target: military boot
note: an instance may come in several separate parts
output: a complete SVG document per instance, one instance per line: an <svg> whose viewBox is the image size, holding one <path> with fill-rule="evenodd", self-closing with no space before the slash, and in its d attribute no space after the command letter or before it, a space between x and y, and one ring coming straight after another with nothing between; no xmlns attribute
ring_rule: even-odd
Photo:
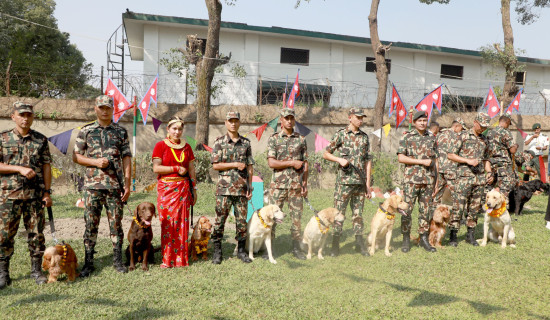
<svg viewBox="0 0 550 320"><path fill-rule="evenodd" d="M366 256L370 256L366 248L366 245L364 239L362 235L356 235L355 237L356 243L355 251L356 249L356 251L361 253L361 255Z"/></svg>
<svg viewBox="0 0 550 320"><path fill-rule="evenodd" d="M123 265L122 258L122 244L120 241L113 249L113 266L116 271L120 273L127 273L128 271L127 267Z"/></svg>
<svg viewBox="0 0 550 320"><path fill-rule="evenodd" d="M458 243L457 236L458 230L452 230L451 228L450 232L449 245L455 247L457 247Z"/></svg>
<svg viewBox="0 0 550 320"><path fill-rule="evenodd" d="M91 249L87 249L85 252L85 260L84 265L81 271L80 272L79 277L80 277L84 278L89 276L95 269L94 264L94 256L93 258L94 253L94 249L93 248Z"/></svg>
<svg viewBox="0 0 550 320"><path fill-rule="evenodd" d="M333 235L333 238L331 251L330 255L331 257L335 257L339 255L340 251L339 252L340 236L338 235Z"/></svg>
<svg viewBox="0 0 550 320"><path fill-rule="evenodd" d="M42 262L42 258L41 256L39 257L32 257L31 260L31 270L30 277L35 280L36 284L41 285L41 284L45 284L47 281L47 279L42 272L41 266Z"/></svg>
<svg viewBox="0 0 550 320"><path fill-rule="evenodd" d="M241 240L239 241L238 242L238 248L237 257L242 260L241 261L245 263L249 263L252 262L245 250L246 240Z"/></svg>
<svg viewBox="0 0 550 320"><path fill-rule="evenodd" d="M305 255L302 251L300 245L300 240L293 239L293 248L292 252L295 257L300 260L306 260L306 256Z"/></svg>
<svg viewBox="0 0 550 320"><path fill-rule="evenodd" d="M474 235L475 229L474 227L468 227L467 230L466 242L474 246L479 246L479 245L476 240Z"/></svg>
<svg viewBox="0 0 550 320"><path fill-rule="evenodd" d="M421 233L419 241L419 245L427 251L430 252L436 252L436 248L432 247L429 242L428 239L429 232L426 232L422 234Z"/></svg>
<svg viewBox="0 0 550 320"><path fill-rule="evenodd" d="M221 240L219 239L217 239L213 241L214 246L214 250L212 258L212 263L215 264L221 264L222 262L223 257L222 255Z"/></svg>
<svg viewBox="0 0 550 320"><path fill-rule="evenodd" d="M405 233L404 231L403 235L403 239L401 251L405 253L408 253L410 250L410 232Z"/></svg>
<svg viewBox="0 0 550 320"><path fill-rule="evenodd" d="M0 289L2 289L7 286L11 284L11 279L9 275L9 258L4 259L6 260L0 260Z"/></svg>

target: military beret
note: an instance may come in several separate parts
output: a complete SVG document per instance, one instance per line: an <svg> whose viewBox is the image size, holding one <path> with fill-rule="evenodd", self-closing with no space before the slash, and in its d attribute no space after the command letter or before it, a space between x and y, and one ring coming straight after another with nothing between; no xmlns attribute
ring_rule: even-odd
<svg viewBox="0 0 550 320"><path fill-rule="evenodd" d="M349 111L349 115L364 116L365 116L365 115L362 109L356 108L351 108Z"/></svg>
<svg viewBox="0 0 550 320"><path fill-rule="evenodd" d="M240 121L240 113L238 112L233 111L229 111L226 116L227 121L228 120L233 119L239 119Z"/></svg>
<svg viewBox="0 0 550 320"><path fill-rule="evenodd" d="M539 123L535 123L532 127L533 130L541 128L541 124Z"/></svg>
<svg viewBox="0 0 550 320"><path fill-rule="evenodd" d="M282 117L293 116L294 118L295 114L294 109L287 108L283 108L285 109L282 109L280 113Z"/></svg>
<svg viewBox="0 0 550 320"><path fill-rule="evenodd" d="M113 106L113 98L107 95L101 95L96 98L96 102L95 104L97 107L102 106L107 106L112 108Z"/></svg>
<svg viewBox="0 0 550 320"><path fill-rule="evenodd" d="M483 112L481 112L477 114L475 118L475 121L477 121L481 127L488 127L490 124L490 118L488 114Z"/></svg>
<svg viewBox="0 0 550 320"><path fill-rule="evenodd" d="M419 120L418 119L423 117L427 118L428 116L427 112L423 111L416 111L413 116L413 121Z"/></svg>
<svg viewBox="0 0 550 320"><path fill-rule="evenodd" d="M456 117L458 118L455 118L453 122L459 123L465 131L467 129L466 126L465 122L464 121L461 117Z"/></svg>
<svg viewBox="0 0 550 320"><path fill-rule="evenodd" d="M18 101L13 104L13 110L16 111L21 114L22 113L28 112L29 113L34 113L33 110L33 106L30 104Z"/></svg>

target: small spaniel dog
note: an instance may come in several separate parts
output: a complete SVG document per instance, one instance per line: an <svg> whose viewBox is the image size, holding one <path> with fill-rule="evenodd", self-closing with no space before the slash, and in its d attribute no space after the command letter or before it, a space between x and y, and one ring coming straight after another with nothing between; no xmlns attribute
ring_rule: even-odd
<svg viewBox="0 0 550 320"><path fill-rule="evenodd" d="M46 248L43 258L42 266L44 270L49 271L48 283L56 282L58 277L63 274L67 274L67 281L74 281L78 275L76 271L78 266L77 259L74 251L70 245L63 242L62 244Z"/></svg>
<svg viewBox="0 0 550 320"><path fill-rule="evenodd" d="M198 220L194 227L189 246L189 251L192 261L198 261L198 255L202 254L202 259L206 261L208 258L208 245L210 238L211 233L212 225L209 219L205 216L201 216Z"/></svg>
<svg viewBox="0 0 550 320"><path fill-rule="evenodd" d="M450 207L443 204L439 204L434 211L429 230L429 244L433 247L442 248L441 244L446 232L446 228L450 220Z"/></svg>

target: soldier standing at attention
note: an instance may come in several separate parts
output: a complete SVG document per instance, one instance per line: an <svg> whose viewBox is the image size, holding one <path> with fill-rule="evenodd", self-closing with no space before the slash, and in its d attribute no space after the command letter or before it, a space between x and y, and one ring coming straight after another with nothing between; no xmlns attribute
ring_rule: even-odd
<svg viewBox="0 0 550 320"><path fill-rule="evenodd" d="M225 125L227 129L227 134L219 137L215 141L211 158L213 169L219 172L216 194L216 220L212 238L214 245L214 251L212 261L213 264L221 264L223 258L222 256L221 241L223 237L225 222L228 216L231 206L233 206L236 220L236 239L238 242L238 251L237 255L244 263L248 263L252 262L245 250L247 226L247 200L250 200L252 196L252 183L253 167L254 161L252 155L250 142L247 138L240 136L238 131L240 126L240 114L237 112L228 112L226 118Z"/></svg>
<svg viewBox="0 0 550 320"><path fill-rule="evenodd" d="M512 122L509 114L504 114L499 119L499 125L494 129L489 131L487 138L489 145L490 162L497 175L497 179L496 184L507 199L510 192L517 182L517 177L512 160L512 155L515 155L519 145L513 143L513 138L508 128Z"/></svg>
<svg viewBox="0 0 550 320"><path fill-rule="evenodd" d="M419 206L418 231L420 237L419 241L419 245L429 252L434 252L437 250L429 244L428 240L430 217L430 208L429 204L433 195L437 163L435 159L436 157L436 148L435 137L427 132L428 114L422 111L416 111L413 117L413 124L415 129L408 133L399 141L399 145L397 153L399 162L405 164L405 169L403 187L403 199L409 206L406 216L401 216L401 228L403 236L403 242L401 250L406 253L410 251L410 234L412 222L411 216L415 202L418 201Z"/></svg>
<svg viewBox="0 0 550 320"><path fill-rule="evenodd" d="M364 204L365 196L370 199L371 195L370 180L371 182L371 159L369 153L370 145L368 135L360 130L365 115L361 109L351 108L348 115L349 125L345 128L338 130L332 138L330 143L327 147L323 157L325 159L339 164L339 168L336 182L334 197L334 207L340 211L344 215L349 201L352 212L353 231L355 235L356 243L356 251L360 252L363 256L369 256L368 252L365 247L365 242L363 238L363 232L364 226L362 214ZM343 231L343 226L335 223L334 228L331 256L335 256L339 255L339 248L340 238ZM339 152L339 157L334 155L335 150Z"/></svg>
<svg viewBox="0 0 550 320"><path fill-rule="evenodd" d="M493 177L490 163L488 162L489 148L487 138L482 134L489 125L490 117L485 113L479 113L475 118L473 126L470 130L464 131L460 134L456 144L453 147L448 154L448 159L458 163L457 179L453 182L455 182L453 197L453 207L459 208L458 212L451 212L450 230L456 234L459 230L461 217L466 216L467 233L466 242L474 246L479 246L474 236L474 233L477 222L477 215L482 212L482 205L485 195L485 185L493 183ZM457 246L456 238L450 245Z"/></svg>
<svg viewBox="0 0 550 320"><path fill-rule="evenodd" d="M269 167L273 169L272 181L270 185L270 193L271 201L282 209L284 202L288 202L288 207L292 221L290 232L293 240L293 253L296 258L302 260L306 259L305 254L300 250L301 234L301 217L303 209L303 201L302 197L307 197L308 162L307 161L308 154L306 141L304 137L294 131L295 119L295 114L293 109L286 108L281 111L282 132L272 134L268 140L267 155ZM272 239L275 238L275 229L276 223L272 228Z"/></svg>
<svg viewBox="0 0 550 320"><path fill-rule="evenodd" d="M31 259L31 276L37 284L44 284L47 280L41 271L42 259L45 248L45 242L43 231L45 223L44 206L48 207L52 206L51 193L51 158L47 138L38 132L31 129L34 120L33 105L17 102L13 106L11 117L15 124L15 128L0 133L0 270L0 290L11 283L9 275L9 263L14 251L14 244L21 217L22 216L27 234L27 241Z"/></svg>
<svg viewBox="0 0 550 320"><path fill-rule="evenodd" d="M123 215L123 203L129 198L130 192L131 153L126 129L112 122L113 114L113 99L105 94L96 98L95 110L97 121L83 127L76 138L73 158L74 162L86 167L86 176L84 186L85 190L84 194L85 210L84 214L85 226L84 240L85 254L85 263L79 277L88 277L95 269L93 263L94 248L97 240L98 227L101 215L102 207L105 206L110 229L110 235L113 246L113 265L116 271L123 273L127 273L127 268L123 265L121 252L124 236L121 223Z"/></svg>

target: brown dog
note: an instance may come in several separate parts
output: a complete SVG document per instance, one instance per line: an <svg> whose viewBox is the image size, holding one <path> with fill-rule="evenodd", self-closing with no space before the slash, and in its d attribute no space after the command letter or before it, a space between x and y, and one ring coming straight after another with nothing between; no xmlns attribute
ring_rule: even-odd
<svg viewBox="0 0 550 320"><path fill-rule="evenodd" d="M143 271L149 271L148 263L154 263L154 251L152 246L153 232L151 227L151 223L153 216L156 216L155 204L148 202L144 202L139 204L134 212L133 220L127 235L129 244L126 250L126 264L129 265L129 271L135 270L135 265L137 262L141 262Z"/></svg>
<svg viewBox="0 0 550 320"><path fill-rule="evenodd" d="M379 207L371 222L371 231L367 236L367 244L369 247L369 253L371 256L375 254L375 249L381 249L383 244L385 243L385 255L389 257L393 254L390 253L390 245L394 222L395 224L395 214L399 212L400 214L405 215L409 205L404 201L400 195L395 194L386 199Z"/></svg>
<svg viewBox="0 0 550 320"><path fill-rule="evenodd" d="M202 253L202 259L206 261L208 258L208 244L210 237L212 225L209 219L205 216L201 216L198 220L194 228L193 232L189 246L189 252L191 256L192 261L198 261L198 255Z"/></svg>
<svg viewBox="0 0 550 320"><path fill-rule="evenodd" d="M77 258L74 251L70 245L62 243L62 244L47 248L44 253L42 265L43 269L49 272L48 283L56 282L58 277L63 274L67 274L67 281L74 281L78 275L76 271L77 267L78 267Z"/></svg>
<svg viewBox="0 0 550 320"><path fill-rule="evenodd" d="M442 248L441 242L444 238L446 232L446 228L450 220L450 209L448 205L441 204L436 207L433 214L433 217L430 223L429 234L429 244L433 247Z"/></svg>

